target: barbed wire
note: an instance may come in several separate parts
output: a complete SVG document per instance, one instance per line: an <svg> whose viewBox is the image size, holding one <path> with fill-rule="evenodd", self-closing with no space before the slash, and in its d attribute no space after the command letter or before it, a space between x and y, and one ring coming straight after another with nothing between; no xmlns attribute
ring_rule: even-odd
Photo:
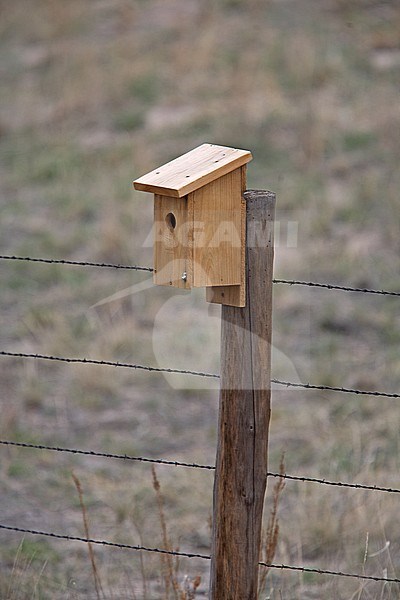
<svg viewBox="0 0 400 600"><path fill-rule="evenodd" d="M121 459L127 461L134 461L166 465L177 466L210 470L215 470L215 466L202 464L162 459L158 459L120 454L100 452L86 450L66 448L54 446L48 446L40 444L35 444L20 442L16 442L5 440L0 440L0 445L13 446L35 449L54 451L64 453L69 453L77 455L84 455L98 457L117 459Z"/></svg>
<svg viewBox="0 0 400 600"><path fill-rule="evenodd" d="M370 391L347 388L334 386L307 384L296 383L292 382L288 382L275 379L271 379L271 382L280 385L287 387L292 387L306 389L324 390L359 395L377 396L381 397L394 398L400 398L400 394L396 393L389 393L377 391Z"/></svg>
<svg viewBox="0 0 400 600"><path fill-rule="evenodd" d="M109 263L90 262L84 261L77 261L61 259L50 259L25 256L4 255L0 255L0 260L6 260L25 261L50 264L57 264L77 266L85 266L142 271L154 272L153 268L145 266L131 265L125 265ZM396 292L385 290L381 290L366 288L355 287L325 283L297 280L273 279L273 284L281 284L323 288L330 290L337 290L349 292L354 292L379 295L400 297L400 292Z"/></svg>
<svg viewBox="0 0 400 600"><path fill-rule="evenodd" d="M173 460L159 459L121 454L109 453L92 451L79 449L75 449L22 442L17 442L6 440L0 440L0 445L11 446L34 449L54 451L64 453L69 453L77 455L85 455L89 456L141 462L201 469L208 470L215 470L215 466L196 463L191 463ZM307 482L333 486L391 493L400 493L400 489L373 485L335 481L320 478L290 475L285 473L267 472L267 476L271 477L303 482Z"/></svg>
<svg viewBox="0 0 400 600"><path fill-rule="evenodd" d="M400 579L396 578L382 577L372 576L350 573L346 572L329 570L309 567L287 565L271 564L263 562L259 562L259 565L269 568L279 569L284 570L290 570L307 573L312 573L324 575L328 575L351 578L376 581L377 582L400 583Z"/></svg>
<svg viewBox="0 0 400 600"><path fill-rule="evenodd" d="M27 358L54 361L69 363L103 365L108 366L129 368L139 370L143 370L151 372L157 372L181 374L220 379L219 374L198 371L170 368L154 367L136 364L84 358L75 358L61 357L49 355L16 352L0 351L0 356L14 357L19 358ZM321 385L295 383L271 378L271 382L288 388L290 387L306 389L310 389L330 391L360 395L374 396L392 398L400 398L400 394L375 391L368 391L349 388Z"/></svg>
<svg viewBox="0 0 400 600"><path fill-rule="evenodd" d="M129 363L81 358L70 358L39 354L17 353L1 351L0 355L58 361L69 363L77 363L103 365L159 372L185 374L213 378L220 378L217 374L189 370L154 367ZM211 559L209 555L168 550L106 541L21 528L0 524L0 529L72 541L77 541L134 550L160 553L189 558ZM202 469L215 470L215 466L167 460L91 451L0 440L0 444L5 445L103 457ZM153 272L154 268L136 265L127 265L58 259L49 259L0 255L1 260L13 260L76 266L83 266L120 269ZM270 564L261 561L260 565L269 568L294 571L386 582L400 583L400 579L394 578L369 576L337 571L299 566ZM274 284L296 285L334 290L400 297L400 293L391 291L352 287L332 284L295 280L273 279ZM303 482L311 482L326 485L395 493L400 493L399 489L359 484L353 484L323 479L268 472L268 476ZM342 387L295 383L272 379L272 383L288 387L334 391L339 392L393 398L400 398L400 394L352 389Z"/></svg>
<svg viewBox="0 0 400 600"><path fill-rule="evenodd" d="M380 290L365 288L361 288L325 283L313 282L307 281L291 280L277 279L273 279L273 284L282 284L302 286L315 287L322 288L330 290L337 290L349 292L356 292L368 294L372 294L390 296L395 296L400 297L400 292L396 292L384 290Z"/></svg>
<svg viewBox="0 0 400 600"><path fill-rule="evenodd" d="M400 493L400 489L381 486L364 484L343 482L337 481L328 480L324 478L320 478L300 476L291 475L287 474L283 474L275 472L267 472L268 476L273 477L302 482L315 483L330 486L358 489L373 491L377 491L391 493Z"/></svg>
<svg viewBox="0 0 400 600"><path fill-rule="evenodd" d="M126 265L94 262L78 261L59 259L50 259L29 257L25 257L6 255L0 255L0 260L8 260L25 261L41 263L52 264L56 264L78 266L83 266L107 268L131 270L140 271L145 271L152 272L155 270L150 267L134 265Z"/></svg>
<svg viewBox="0 0 400 600"><path fill-rule="evenodd" d="M0 351L0 356L4 356L22 358L28 358L61 362L70 363L101 365L128 368L136 370L143 370L151 372L158 372L169 373L186 374L209 378L219 378L220 375L196 371L179 369L156 367L129 363L101 360L82 358L71 358L40 354L18 353L4 351Z"/></svg>
<svg viewBox="0 0 400 600"><path fill-rule="evenodd" d="M152 552L190 558L198 558L210 560L210 556L201 554L176 551L157 548L147 547L139 545L133 545L89 538L84 538L77 536L66 535L36 530L17 527L0 524L0 529L25 533L29 533L33 535L39 535L58 539L88 543L114 547L124 549Z"/></svg>
<svg viewBox="0 0 400 600"><path fill-rule="evenodd" d="M85 543L132 550L164 554L181 557L192 558L197 558L205 560L211 560L211 556L202 554L170 550L148 547L140 545L133 545L94 539L92 538L84 538L77 536L65 535L42 531L0 524L0 529L42 536L70 541L77 541ZM257 564L269 568L283 570L291 570L318 574L344 577L390 583L400 583L400 579L395 578L371 576L309 567L288 565L282 564L266 563L261 561Z"/></svg>

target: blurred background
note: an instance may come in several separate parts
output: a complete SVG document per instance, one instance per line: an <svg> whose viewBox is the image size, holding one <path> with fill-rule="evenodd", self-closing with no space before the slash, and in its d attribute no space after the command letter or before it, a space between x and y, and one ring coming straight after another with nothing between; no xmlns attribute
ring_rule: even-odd
<svg viewBox="0 0 400 600"><path fill-rule="evenodd" d="M398 1L344 0L18 0L1 3L0 254L152 266L152 197L132 190L131 180L205 142L250 149L254 157L248 168L248 188L267 188L277 193L276 277L400 291L400 134L400 7ZM78 357L219 372L219 308L205 303L202 291L190 294L152 286L150 273L2 260L0 266L1 350ZM214 464L219 391L208 380L106 367L8 358L0 356L0 439L105 452ZM159 507L149 465L1 445L0 521L7 525L84 536L81 505L72 473L80 480L93 538L152 546L163 544ZM400 389L400 299L275 284L273 377L292 381L398 393ZM270 437L270 470L276 472L283 452L287 473L399 488L400 415L398 400L307 390L275 388ZM399 495L287 481L279 501L279 535L274 562L392 577L400 575ZM0 531L0 597L10 599L98 598L86 544ZM157 466L171 548L209 554L213 471ZM98 547L93 549L105 599L178 598L164 588L165 563L156 555ZM263 599L396 599L400 595L396 584L270 570ZM209 561L185 559L177 567L179 586L201 576L196 598L207 595ZM269 482L264 516L269 519L274 482Z"/></svg>

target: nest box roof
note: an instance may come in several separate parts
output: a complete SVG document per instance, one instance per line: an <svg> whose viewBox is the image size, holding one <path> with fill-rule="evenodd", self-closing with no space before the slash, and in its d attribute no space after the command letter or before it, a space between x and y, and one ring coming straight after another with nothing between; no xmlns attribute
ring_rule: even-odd
<svg viewBox="0 0 400 600"><path fill-rule="evenodd" d="M135 189L162 195L180 198L192 192L242 166L252 160L252 156L249 151L210 144L204 144L154 170L134 181Z"/></svg>

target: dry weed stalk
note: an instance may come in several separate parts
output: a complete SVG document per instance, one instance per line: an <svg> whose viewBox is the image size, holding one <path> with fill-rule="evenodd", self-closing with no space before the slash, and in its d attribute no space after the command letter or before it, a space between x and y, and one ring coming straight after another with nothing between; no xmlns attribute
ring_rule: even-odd
<svg viewBox="0 0 400 600"><path fill-rule="evenodd" d="M179 569L179 561L177 556L174 564L172 555L161 555L161 559L163 567L163 578L165 587L164 599L169 600L171 591L175 600L194 600L196 595L196 591L201 582L201 577L197 576L192 580L187 576L185 576L183 588L179 582L177 577ZM152 467L153 487L156 493L157 502L162 532L163 548L168 551L176 551L180 548L173 548L168 538L165 514L164 509L164 501L159 482L154 465Z"/></svg>
<svg viewBox="0 0 400 600"><path fill-rule="evenodd" d="M140 571L141 573L143 587L142 591L143 595L143 600L148 600L147 578L145 566L145 561L142 552L139 552ZM136 522L132 516L132 521L138 534L141 546L145 546L142 535L141 528Z"/></svg>
<svg viewBox="0 0 400 600"><path fill-rule="evenodd" d="M279 477L274 486L271 512L268 522L266 532L264 532L261 547L261 554L260 559L268 565L272 563L274 559L278 542L279 530L278 508L281 494L285 486L284 478ZM259 577L258 590L259 595L265 588L266 580L270 570L268 567L264 567ZM284 455L282 455L279 467L280 476L285 474L285 468Z"/></svg>
<svg viewBox="0 0 400 600"><path fill-rule="evenodd" d="M85 503L84 503L82 487L79 478L72 472L71 474L76 488L78 493L79 499L82 515L85 534L87 540L91 539L90 538L89 531L89 526L86 507ZM95 558L94 551L91 542L87 543L89 555L91 563L97 599L101 600L101 595L105 597L102 587L101 582L96 563Z"/></svg>
<svg viewBox="0 0 400 600"><path fill-rule="evenodd" d="M163 495L162 497L159 481L157 477L155 468L152 466L153 487L156 493L157 502L162 533L163 546L165 550L172 551L172 548L168 538L164 508ZM174 591L175 600L179 600L176 590L176 583L174 575L173 563L171 555L166 554L161 556L161 559L163 567L163 575L165 586L165 599L168 600L171 584Z"/></svg>

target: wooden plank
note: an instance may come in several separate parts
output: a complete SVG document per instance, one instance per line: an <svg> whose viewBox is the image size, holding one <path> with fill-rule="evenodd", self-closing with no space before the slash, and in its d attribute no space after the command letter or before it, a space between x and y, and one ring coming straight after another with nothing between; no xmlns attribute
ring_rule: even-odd
<svg viewBox="0 0 400 600"><path fill-rule="evenodd" d="M245 257L246 235L246 212L245 201L243 197L241 197L241 236L242 242L240 260L241 265L240 278L240 285L228 286L218 286L208 287L206 290L206 300L211 303L215 303L241 307L245 307L246 297L245 272ZM245 165L240 168L241 174L241 190L243 195L246 188L246 176L247 166Z"/></svg>
<svg viewBox="0 0 400 600"><path fill-rule="evenodd" d="M133 182L135 189L173 197L182 197L217 179L250 161L253 157L249 151L210 144L204 144L141 177Z"/></svg>
<svg viewBox="0 0 400 600"><path fill-rule="evenodd" d="M218 444L214 488L214 496L210 600L255 600L257 596L258 567L263 507L267 473L268 432L270 416L270 382L272 309L273 233L275 197L271 192L245 192L247 220L246 266L246 308L222 306L221 358L221 379Z"/></svg>
<svg viewBox="0 0 400 600"><path fill-rule="evenodd" d="M244 209L241 191L241 169L239 168L192 193L188 196L193 202L194 221L193 226L193 287L205 287L215 285L236 285L241 283L241 266L242 246L244 242L242 230L242 223L244 215Z"/></svg>
<svg viewBox="0 0 400 600"><path fill-rule="evenodd" d="M153 279L155 284L173 286L189 290L191 286L191 272L192 252L190 239L191 231L191 223L188 216L188 202L186 197L178 199L165 196L155 195L154 200L154 267L155 271ZM186 272L186 280L182 278Z"/></svg>
<svg viewBox="0 0 400 600"><path fill-rule="evenodd" d="M245 307L245 298L244 289L242 285L234 285L232 286L214 286L206 288L206 301L212 303L222 304L232 306Z"/></svg>

